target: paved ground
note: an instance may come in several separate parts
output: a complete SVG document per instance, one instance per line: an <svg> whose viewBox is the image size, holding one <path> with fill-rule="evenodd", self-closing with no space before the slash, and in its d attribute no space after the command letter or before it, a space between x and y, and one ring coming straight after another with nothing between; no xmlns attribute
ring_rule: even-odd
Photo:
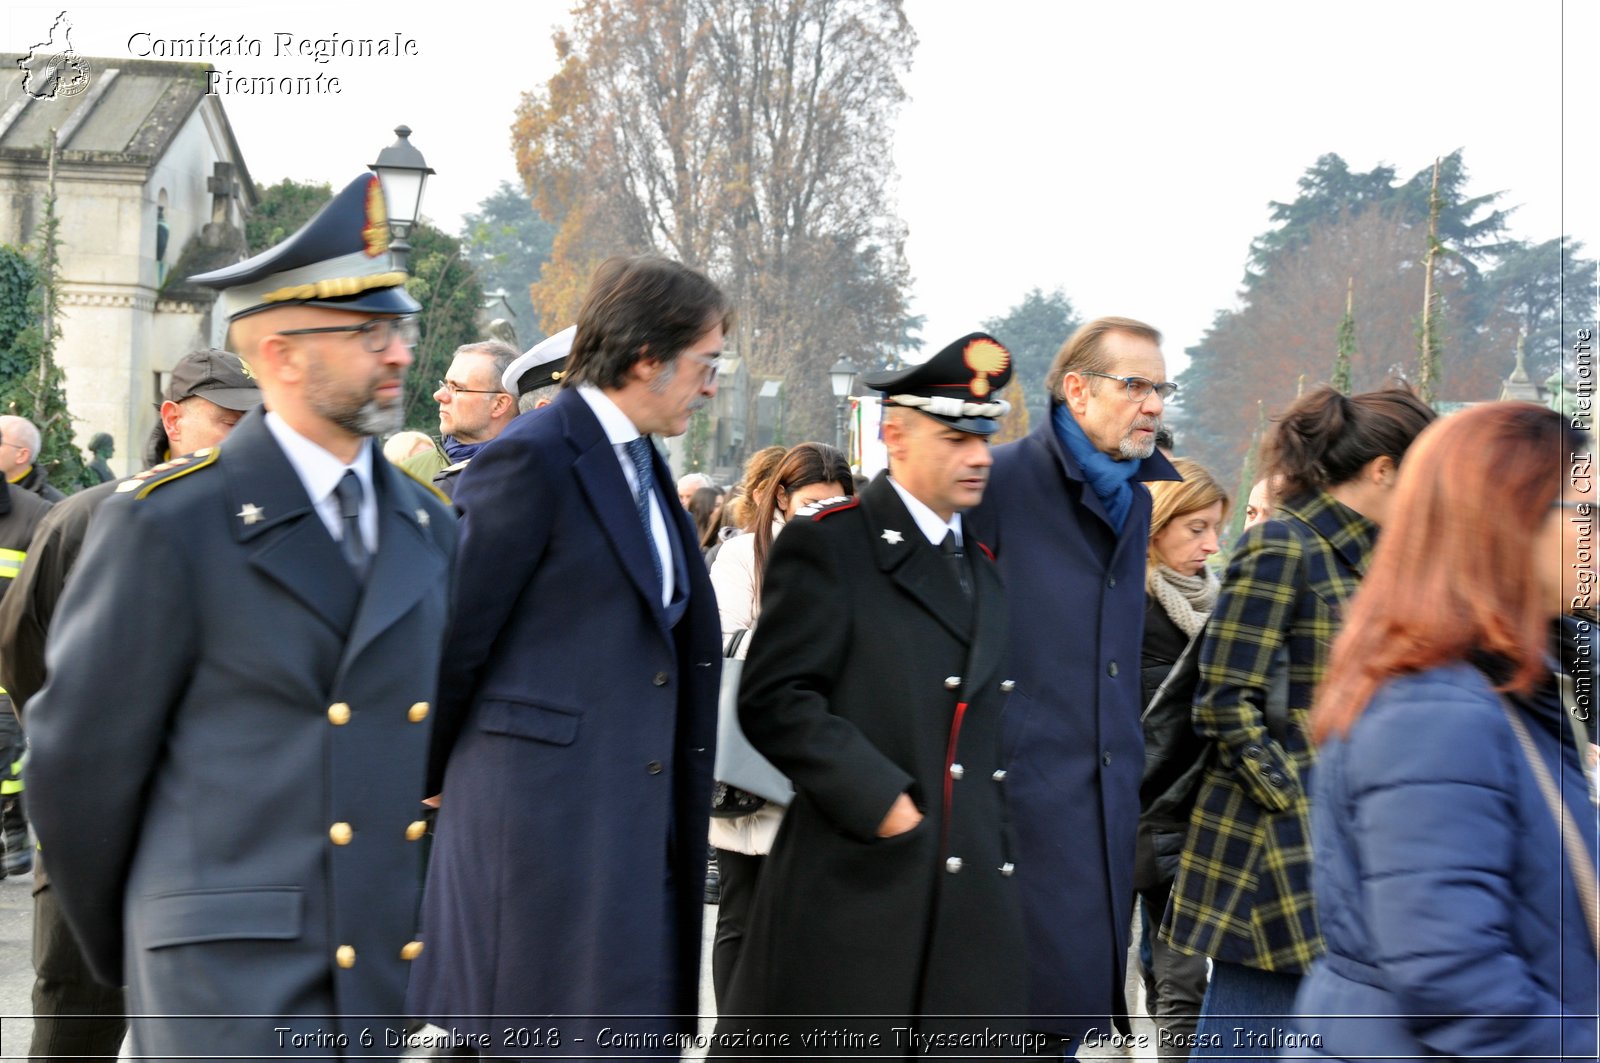
<svg viewBox="0 0 1600 1063"><path fill-rule="evenodd" d="M31 961L31 903L32 875L0 879L0 1058L25 1058L32 1029L31 1012L31 991L33 976Z"/></svg>
<svg viewBox="0 0 1600 1063"><path fill-rule="evenodd" d="M31 897L32 875L0 880L0 1059L25 1059L31 1031ZM701 989L702 1015L701 1031L708 1035L715 1020L714 1002L710 978L709 948L715 920L715 908L708 906L704 944L705 948ZM1120 1059L1133 1053L1109 1046L1099 1049L1085 1049L1079 1058ZM1147 1019L1141 1016L1135 1020L1135 1035L1143 1034L1147 1043L1154 1043L1153 1030ZM689 1052L685 1059L698 1060L704 1053Z"/></svg>

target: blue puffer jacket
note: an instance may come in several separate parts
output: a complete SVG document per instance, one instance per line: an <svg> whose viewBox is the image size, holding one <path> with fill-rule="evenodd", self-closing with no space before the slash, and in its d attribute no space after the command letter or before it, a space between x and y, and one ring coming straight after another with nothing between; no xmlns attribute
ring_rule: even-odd
<svg viewBox="0 0 1600 1063"><path fill-rule="evenodd" d="M1332 739L1323 746L1312 794L1313 885L1328 952L1305 979L1297 999L1299 1050L1335 1058L1448 1056L1596 1058L1600 984L1597 959L1554 819L1488 679L1472 666L1457 664L1390 681L1380 688L1345 740ZM1563 794L1595 865L1598 820L1574 743L1552 685L1537 698L1513 701Z"/></svg>

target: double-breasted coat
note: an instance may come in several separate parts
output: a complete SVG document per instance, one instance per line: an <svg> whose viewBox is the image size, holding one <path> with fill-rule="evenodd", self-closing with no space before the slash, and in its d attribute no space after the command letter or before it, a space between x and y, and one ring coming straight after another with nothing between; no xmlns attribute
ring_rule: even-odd
<svg viewBox="0 0 1600 1063"><path fill-rule="evenodd" d="M244 417L222 447L140 474L101 506L59 607L47 654L49 681L28 706L31 811L62 907L98 978L126 986L136 1055L235 1058L382 1053L403 1011L422 872L422 785L455 538L455 517L434 492L388 465L372 443L372 474L379 515L378 543L364 587L356 578L258 410Z"/></svg>
<svg viewBox="0 0 1600 1063"><path fill-rule="evenodd" d="M946 558L927 540L885 476L881 475L858 498L791 521L774 545L764 583L762 610L740 686L740 720L750 741L794 782L796 790L761 878L729 999L719 1004L719 1035L771 1028L880 1032L878 1051L914 1055L918 1046L889 1032L896 1026L928 1034L949 1033L962 1014L993 1030L1005 1029L1024 1004L1020 909L1005 819L1006 780L999 759L999 719L1010 687L1002 670L1006 623L1002 593L993 564L969 532L964 545L974 592L969 602ZM901 793L908 793L925 818L901 836L877 838L876 830ZM790 1045L790 1052L872 1052L861 1044ZM748 1055L732 1037L712 1053ZM989 1047L988 1054L1016 1049L1012 1044Z"/></svg>
<svg viewBox="0 0 1600 1063"><path fill-rule="evenodd" d="M1047 418L1027 438L996 449L989 486L971 524L994 549L1007 590L1011 632L1006 667L1017 683L1004 724L1005 757L1018 845L1017 864L1026 920L1032 1022L1036 1028L1073 1039L1121 1014L1133 892L1132 877L1143 761L1140 676L1145 604L1144 583L1151 501L1143 481L1180 478L1159 451L1143 461L1134 477L1132 506L1119 534L1083 473Z"/></svg>
<svg viewBox="0 0 1600 1063"><path fill-rule="evenodd" d="M694 1030L720 652L718 611L691 522L670 490L670 473L658 454L653 459L658 505L677 538L675 570L687 597L676 625L669 623L642 522L613 446L583 396L569 388L540 413L518 418L470 463L453 496L463 514L456 603L444 660L431 783L443 791L422 915L426 951L413 974L412 1012L451 1030L492 1037L483 1053L501 1057L641 1051L638 1045L596 1043L600 1029L665 1037ZM597 1017L586 1035L576 1019L553 1024L506 1018L531 1014Z"/></svg>

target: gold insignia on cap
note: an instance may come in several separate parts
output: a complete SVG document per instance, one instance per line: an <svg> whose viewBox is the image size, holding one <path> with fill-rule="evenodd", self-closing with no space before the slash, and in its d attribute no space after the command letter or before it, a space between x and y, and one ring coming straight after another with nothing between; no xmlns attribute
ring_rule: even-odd
<svg viewBox="0 0 1600 1063"><path fill-rule="evenodd" d="M993 340L977 339L966 345L963 352L963 359L966 366L974 371L975 375L970 385L971 394L979 399L985 397L991 389L988 377L1002 372L1009 366L1011 357L1008 350Z"/></svg>
<svg viewBox="0 0 1600 1063"><path fill-rule="evenodd" d="M248 379L257 379L248 362L241 357L236 357L243 375Z"/></svg>
<svg viewBox="0 0 1600 1063"><path fill-rule="evenodd" d="M369 179L365 202L366 212L366 223L362 230L362 234L366 247L366 254L370 257L375 257L389 250L389 229L381 183L375 175Z"/></svg>

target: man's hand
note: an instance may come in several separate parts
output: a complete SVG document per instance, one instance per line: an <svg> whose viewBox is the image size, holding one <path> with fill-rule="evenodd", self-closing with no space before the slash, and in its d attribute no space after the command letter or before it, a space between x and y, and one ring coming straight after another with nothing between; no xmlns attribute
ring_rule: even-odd
<svg viewBox="0 0 1600 1063"><path fill-rule="evenodd" d="M901 793L876 831L879 838L893 837L912 830L922 821L923 815L916 807L908 795Z"/></svg>

